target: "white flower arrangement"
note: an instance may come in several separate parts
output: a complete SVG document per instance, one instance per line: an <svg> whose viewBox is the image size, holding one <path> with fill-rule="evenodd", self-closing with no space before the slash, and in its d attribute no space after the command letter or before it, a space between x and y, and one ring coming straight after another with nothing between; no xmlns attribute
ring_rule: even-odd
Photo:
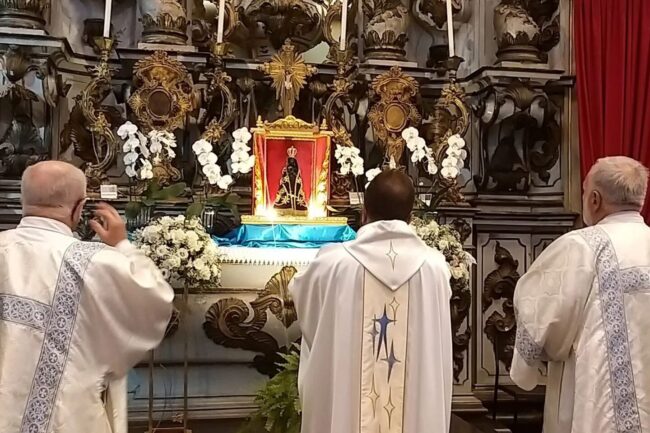
<svg viewBox="0 0 650 433"><path fill-rule="evenodd" d="M457 177L464 166L467 155L467 151L464 149L465 145L465 140L460 135L456 134L449 137L448 142L448 146L446 150L446 157L442 162L442 166L441 175L447 179L454 179Z"/></svg>
<svg viewBox="0 0 650 433"><path fill-rule="evenodd" d="M221 168L217 163L218 159L217 155L213 152L211 143L204 139L200 139L193 144L192 148L197 157L197 159L202 168L202 172L210 185L216 185L222 190L227 190L234 181L233 177L228 174L222 174ZM234 175L239 173L243 174L248 173L252 170L255 161L255 157L249 153L251 149L248 144L252 137L248 129L244 127L233 132L234 141L232 147L231 162L230 167Z"/></svg>
<svg viewBox="0 0 650 433"><path fill-rule="evenodd" d="M241 173L242 175L250 172L254 166L255 160L255 156L250 154L251 149L248 145L252 137L247 128L243 127L234 131L232 135L234 139L234 142L232 146L231 163L231 169L233 174Z"/></svg>
<svg viewBox="0 0 650 433"><path fill-rule="evenodd" d="M165 216L134 232L134 244L160 268L167 281L180 280L189 287L210 286L219 286L221 277L221 262L222 254L216 244L202 226L198 218L192 218L186 219L184 215L173 217Z"/></svg>
<svg viewBox="0 0 650 433"><path fill-rule="evenodd" d="M418 128L410 127L402 131L402 137L405 141L407 147L411 153L411 162L414 164L425 163L425 169L430 175L434 175L438 173L438 167L433 154L433 150L428 146L423 138L419 136Z"/></svg>
<svg viewBox="0 0 650 433"><path fill-rule="evenodd" d="M141 180L153 179L153 166L150 158L153 158L153 163L158 163L164 160L172 160L176 155L174 149L177 145L175 136L171 133L167 131L151 130L147 136L140 132L137 126L129 121L118 127L117 135L124 141L123 145L125 173L129 178Z"/></svg>
<svg viewBox="0 0 650 433"><path fill-rule="evenodd" d="M382 172L382 168L377 167L369 170L366 173L366 180L367 178L366 189L370 183L378 175Z"/></svg>
<svg viewBox="0 0 650 433"><path fill-rule="evenodd" d="M411 223L411 226L414 231L428 246L441 252L444 256L449 267L451 275L451 282L453 287L468 288L470 283L470 267L476 262L472 255L465 251L460 240L460 235L451 225L439 225L436 221L432 220L428 221L420 218L414 218Z"/></svg>
<svg viewBox="0 0 650 433"><path fill-rule="evenodd" d="M151 130L148 135L149 141L149 149L154 157L154 162L160 162L163 158L170 160L175 158L176 154L174 150L177 146L175 135L167 131Z"/></svg>
<svg viewBox="0 0 650 433"><path fill-rule="evenodd" d="M433 154L433 150L427 145L425 140L419 136L418 130L413 127L408 127L402 133L402 138L406 141L406 145L411 153L411 162L415 164L421 163L425 164L425 170L431 175L435 175L439 172L442 177L449 180L454 179L459 175L467 157L467 152L464 148L465 142L463 138L457 134L450 136L447 142L446 157L443 159L440 170Z"/></svg>
<svg viewBox="0 0 650 433"><path fill-rule="evenodd" d="M335 157L339 166L339 170L340 174L345 176L351 173L355 176L360 176L364 174L364 161L360 154L360 149L352 146L342 146L337 144L335 153Z"/></svg>
<svg viewBox="0 0 650 433"><path fill-rule="evenodd" d="M366 172L366 176L367 182L365 186L367 188L374 178L378 175L383 171L381 167L377 167L372 169L371 169ZM393 159L392 155L388 165L388 169L393 170L397 168L397 164L394 158Z"/></svg>

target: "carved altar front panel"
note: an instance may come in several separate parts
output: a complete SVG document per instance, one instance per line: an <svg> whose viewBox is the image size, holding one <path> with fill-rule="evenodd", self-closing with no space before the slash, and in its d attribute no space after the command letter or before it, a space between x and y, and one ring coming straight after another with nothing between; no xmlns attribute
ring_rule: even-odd
<svg viewBox="0 0 650 433"><path fill-rule="evenodd" d="M478 284L481 289L476 296L478 321L481 325L481 338L478 342L478 354L477 385L482 386L493 385L496 371L495 344L498 338L498 353L496 353L500 363L501 382L509 383L509 370L512 360L516 326L513 298L517 283L541 252L560 235L556 234L527 234L503 232L503 233L483 233L478 236Z"/></svg>
<svg viewBox="0 0 650 433"><path fill-rule="evenodd" d="M495 364L495 356L493 340L487 335L498 331L503 351L498 354L501 364L502 375L507 376L507 365L512 355L510 351L514 341L514 311L512 307L512 296L519 277L524 274L531 260L531 239L530 235L500 233L498 234L481 234L478 238L478 249L477 272L479 283L482 287L481 294L477 293L477 322L480 323L481 339L478 343L478 358L477 383L483 385L490 385L494 384ZM501 326L497 325L498 321L502 322Z"/></svg>

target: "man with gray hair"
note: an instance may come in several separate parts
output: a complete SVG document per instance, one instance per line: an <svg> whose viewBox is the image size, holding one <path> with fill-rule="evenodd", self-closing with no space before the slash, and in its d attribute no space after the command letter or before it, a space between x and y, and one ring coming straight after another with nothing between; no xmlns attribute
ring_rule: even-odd
<svg viewBox="0 0 650 433"><path fill-rule="evenodd" d="M513 381L524 389L531 389L541 382L541 374L547 365L547 385L544 424L544 433L593 433L597 432L642 433L642 426L650 427L650 323L650 230L640 213L645 200L649 172L641 163L626 157L602 158L593 166L584 182L583 209L584 221L590 227L566 234L548 246L518 283L514 301L517 318L517 332L514 356L510 374Z"/></svg>
<svg viewBox="0 0 650 433"><path fill-rule="evenodd" d="M58 161L47 161L31 166L25 171L22 181L23 218L18 227L0 234L0 433L126 433L126 390L115 394L108 390L112 406L103 402L102 395L109 383L122 384L129 369L161 341L171 314L173 292L155 265L128 242L124 223L115 209L106 204L98 204L91 226L104 243L82 242L73 238L73 231L78 224L86 201L86 180L84 174L72 165Z"/></svg>

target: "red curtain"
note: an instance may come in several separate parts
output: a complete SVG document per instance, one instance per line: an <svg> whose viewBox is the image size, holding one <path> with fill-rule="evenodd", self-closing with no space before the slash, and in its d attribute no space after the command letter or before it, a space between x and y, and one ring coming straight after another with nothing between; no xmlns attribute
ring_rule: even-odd
<svg viewBox="0 0 650 433"><path fill-rule="evenodd" d="M583 179L590 167L598 158L606 156L623 155L635 158L650 168L650 0L574 0L575 47L582 175ZM646 221L650 221L650 200L647 200L644 212Z"/></svg>

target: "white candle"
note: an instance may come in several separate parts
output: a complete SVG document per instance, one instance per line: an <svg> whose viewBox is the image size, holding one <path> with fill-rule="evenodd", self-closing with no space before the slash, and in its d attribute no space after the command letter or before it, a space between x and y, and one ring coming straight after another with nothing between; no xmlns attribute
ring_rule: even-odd
<svg viewBox="0 0 650 433"><path fill-rule="evenodd" d="M449 41L449 56L454 58L455 54L454 36L453 19L453 14L451 0L446 0L447 12L448 39Z"/></svg>
<svg viewBox="0 0 650 433"><path fill-rule="evenodd" d="M218 19L217 38L217 43L221 44L222 42L223 44L224 29L225 9L225 0L220 0L219 3Z"/></svg>
<svg viewBox="0 0 650 433"><path fill-rule="evenodd" d="M111 14L112 2L112 0L105 0L105 7L104 22L103 37L105 38L109 38L110 36Z"/></svg>
<svg viewBox="0 0 650 433"><path fill-rule="evenodd" d="M348 5L348 0L342 0L341 24L341 28L340 41L339 50L343 52L346 48L347 37L347 27Z"/></svg>

